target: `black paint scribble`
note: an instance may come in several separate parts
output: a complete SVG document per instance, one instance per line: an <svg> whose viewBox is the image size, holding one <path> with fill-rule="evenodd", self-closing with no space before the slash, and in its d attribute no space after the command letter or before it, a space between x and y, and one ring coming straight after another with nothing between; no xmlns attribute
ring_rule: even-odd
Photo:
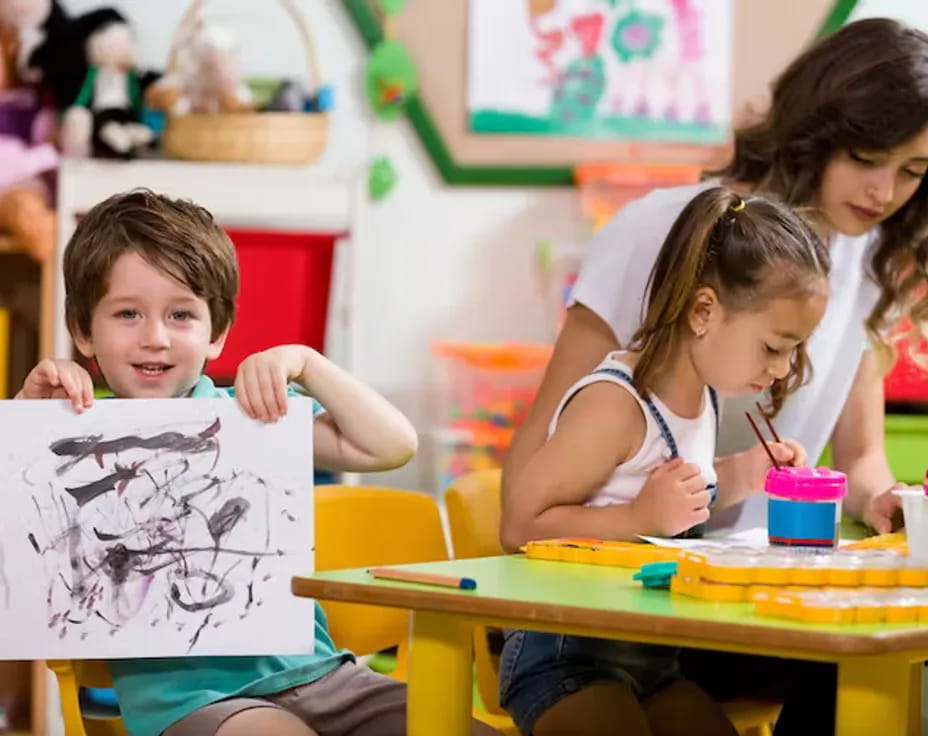
<svg viewBox="0 0 928 736"><path fill-rule="evenodd" d="M233 498L224 502L220 509L209 518L207 525L211 536L218 548L220 542L245 516L251 506L245 498Z"/></svg>
<svg viewBox="0 0 928 736"><path fill-rule="evenodd" d="M98 480L76 487L64 488L76 500L79 506L83 506L100 495L114 490L123 492L128 482L138 477L138 463L128 467L115 466L116 471Z"/></svg>
<svg viewBox="0 0 928 736"><path fill-rule="evenodd" d="M108 454L116 454L131 449L166 450L191 455L219 450L217 436L221 428L221 421L217 418L211 425L195 435L187 435L177 432L164 432L145 438L135 435L131 435L105 441L101 435L63 439L53 442L49 448L55 455L73 458L68 462L58 467L58 474L65 472L82 460L88 457L93 457L102 469L104 457Z"/></svg>
<svg viewBox="0 0 928 736"><path fill-rule="evenodd" d="M171 598L174 603L185 611L194 612L211 609L232 599L232 591L230 586L213 573L204 571L193 571L185 577L189 579L201 578L206 583L212 583L208 586L209 590L208 595L195 598L187 599L177 584L173 583L171 587Z"/></svg>
<svg viewBox="0 0 928 736"><path fill-rule="evenodd" d="M102 632L112 637L139 615L152 628L171 626L188 633L188 652L210 631L220 628L228 614L243 618L263 602L257 598L258 589L273 579L266 571L258 581L256 571L262 559L284 554L271 546L272 517L296 520L285 505L293 490L273 491L261 477L237 470L225 476L214 473L220 452L221 424L219 418L193 433L170 431L105 438L102 434L59 439L48 446L53 456L65 459L53 467L57 481L48 484L47 498L32 495L38 521L27 533L29 542L48 569L48 626L62 638L78 634L82 640L102 621Z"/></svg>

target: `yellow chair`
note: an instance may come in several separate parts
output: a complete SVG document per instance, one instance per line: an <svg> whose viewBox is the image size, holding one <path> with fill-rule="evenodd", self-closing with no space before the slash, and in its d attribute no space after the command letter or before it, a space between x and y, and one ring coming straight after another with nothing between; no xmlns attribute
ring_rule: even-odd
<svg viewBox="0 0 928 736"><path fill-rule="evenodd" d="M82 711L79 697L80 687L103 688L113 688L106 662L94 660L48 660L47 665L57 676L64 724L65 736L128 736L119 716L96 715Z"/></svg>
<svg viewBox="0 0 928 736"><path fill-rule="evenodd" d="M433 498L424 493L387 488L331 485L317 487L315 491L315 566L318 571L444 560L449 559L438 507ZM357 604L324 602L330 633L337 647L349 649L359 655L371 654L398 646L397 669L390 675L405 681L409 624L409 611Z"/></svg>
<svg viewBox="0 0 928 736"><path fill-rule="evenodd" d="M477 471L460 476L446 491L445 496L454 558L493 556L504 554L499 539L499 529L501 513L501 471L497 469ZM742 736L771 736L771 725L778 717L781 704L762 700L740 699L723 703L727 715ZM499 658L491 652L487 630L481 627L475 630L474 648L477 673L478 690L487 710L498 717L509 717L498 703L498 678Z"/></svg>
<svg viewBox="0 0 928 736"><path fill-rule="evenodd" d="M421 493L384 488L325 486L316 489L316 569L323 570L444 560L449 558L438 507L432 496ZM409 621L409 612L367 605L325 602L325 608L334 644L361 655L375 653L394 646L398 647L397 666L390 676L406 680ZM511 736L519 736L507 714L503 721L496 713L474 707L473 716Z"/></svg>
<svg viewBox="0 0 928 736"><path fill-rule="evenodd" d="M8 309L0 308L0 399L7 398L14 393L13 387L8 386L10 349L10 313Z"/></svg>
<svg viewBox="0 0 928 736"><path fill-rule="evenodd" d="M501 470L497 469L488 469L471 472L460 477L446 490L444 498L447 513L454 559L495 556L504 554L499 538L499 527L501 512L500 489ZM491 633L484 627L474 627L474 651L478 692L488 712L502 719L508 719L505 729L515 729L514 725L506 712L500 707L498 683L499 657L491 650L490 643Z"/></svg>

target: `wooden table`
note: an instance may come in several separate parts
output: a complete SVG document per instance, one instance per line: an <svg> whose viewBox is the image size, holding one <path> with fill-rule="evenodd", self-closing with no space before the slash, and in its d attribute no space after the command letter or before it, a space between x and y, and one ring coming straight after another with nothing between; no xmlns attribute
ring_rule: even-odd
<svg viewBox="0 0 928 736"><path fill-rule="evenodd" d="M640 587L628 569L533 560L518 555L399 566L403 568L475 578L478 584L475 592L372 579L364 569L322 572L292 579L293 594L320 599L373 604L413 610L409 668L409 735L434 734L439 723L443 734L461 736L470 733L472 674L472 627L477 624L539 630L764 655L835 662L838 666L837 734L845 736L920 734L920 724L910 717L910 693L920 681L910 663L928 660L928 627L909 624L812 625L755 616L752 604L715 604Z"/></svg>

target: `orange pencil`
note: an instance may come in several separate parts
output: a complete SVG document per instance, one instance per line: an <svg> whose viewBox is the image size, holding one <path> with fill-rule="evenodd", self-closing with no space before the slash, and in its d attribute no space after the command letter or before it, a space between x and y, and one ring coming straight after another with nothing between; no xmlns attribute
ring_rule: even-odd
<svg viewBox="0 0 928 736"><path fill-rule="evenodd" d="M382 567L368 569L369 574L374 578L426 584L468 590L474 590L477 582L471 578L462 577Z"/></svg>

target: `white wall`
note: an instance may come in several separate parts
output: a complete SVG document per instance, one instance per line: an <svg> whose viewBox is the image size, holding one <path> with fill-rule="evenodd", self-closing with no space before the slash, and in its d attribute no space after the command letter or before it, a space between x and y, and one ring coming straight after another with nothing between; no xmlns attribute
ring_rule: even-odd
<svg viewBox="0 0 928 736"><path fill-rule="evenodd" d="M388 124L372 121L360 91L365 49L338 0L300 0L317 43L322 76L337 89L328 150L321 162L364 165L374 153L389 155L400 175L395 190L381 203L360 202L354 241L357 269L353 275L354 371L406 411L426 438L430 411L430 342L439 338L480 341L552 339L552 311L535 273L534 245L541 239L572 240L579 227L574 194L568 190L453 188L443 186L413 131L406 123ZM215 17L241 30L245 68L249 74L298 75L305 65L296 34L288 25L285 13L270 0L218 0L205 6ZM174 29L187 4L186 0L120 0L109 4L124 11L137 27L141 64L162 68ZM408 487L423 487L432 480L428 442L423 440L423 452L408 468L371 480ZM65 7L76 13L101 5L93 0L65 0Z"/></svg>

